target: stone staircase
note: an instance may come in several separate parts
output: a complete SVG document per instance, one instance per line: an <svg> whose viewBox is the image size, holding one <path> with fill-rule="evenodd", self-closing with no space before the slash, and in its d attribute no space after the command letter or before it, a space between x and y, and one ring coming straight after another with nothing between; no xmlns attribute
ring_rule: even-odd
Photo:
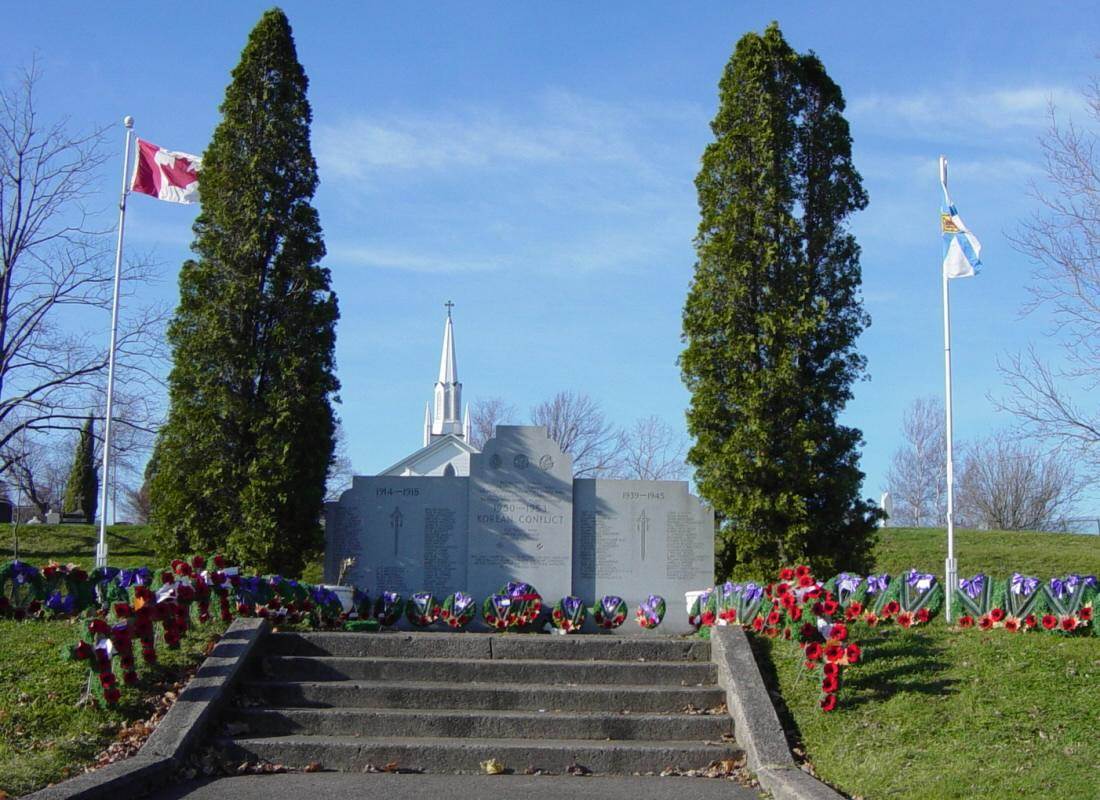
<svg viewBox="0 0 1100 800"><path fill-rule="evenodd" d="M428 633L271 633L239 692L237 705L223 722L227 736L214 742L229 758L281 763L295 768L318 762L323 769L360 772L371 767L442 773L479 773L482 760L497 759L510 771L560 774L578 766L597 774L627 775L702 768L714 761L741 755L731 738L732 726L710 657L710 642L647 636L573 636Z"/></svg>

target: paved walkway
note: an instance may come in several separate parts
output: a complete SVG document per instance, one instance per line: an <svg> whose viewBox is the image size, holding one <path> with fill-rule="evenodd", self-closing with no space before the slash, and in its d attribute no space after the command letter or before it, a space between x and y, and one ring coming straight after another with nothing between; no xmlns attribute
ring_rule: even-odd
<svg viewBox="0 0 1100 800"><path fill-rule="evenodd" d="M759 800L760 794L731 780L681 777L617 777L440 775L406 774L299 773L295 774L235 777L183 783L159 793L157 797L163 800L298 800L302 798L345 797L368 800L488 800L659 800Z"/></svg>

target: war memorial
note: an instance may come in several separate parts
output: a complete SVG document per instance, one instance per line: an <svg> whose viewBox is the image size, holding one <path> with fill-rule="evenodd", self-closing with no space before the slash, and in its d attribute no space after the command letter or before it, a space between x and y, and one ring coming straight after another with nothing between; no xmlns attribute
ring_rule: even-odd
<svg viewBox="0 0 1100 800"><path fill-rule="evenodd" d="M461 386L457 379L452 318L448 312L434 402L425 415L424 447L378 476L355 476L352 487L326 509L325 580L335 583L344 559L355 559L344 579L376 597L380 592L432 592L437 598L461 590L482 599L509 581L529 582L551 604L570 594L590 605L604 595L619 595L632 608L653 593L666 598L668 610L661 632L689 631L684 593L713 585L714 552L713 511L689 493L686 482L573 478L572 462L542 427L501 425L480 452L469 444L468 412L460 422ZM619 630L637 632L636 625Z"/></svg>

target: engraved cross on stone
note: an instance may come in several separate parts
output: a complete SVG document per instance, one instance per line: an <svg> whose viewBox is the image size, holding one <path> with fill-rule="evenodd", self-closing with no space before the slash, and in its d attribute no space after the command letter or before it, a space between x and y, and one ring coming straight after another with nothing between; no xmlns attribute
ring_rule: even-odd
<svg viewBox="0 0 1100 800"><path fill-rule="evenodd" d="M444 304L447 309L447 314L449 319L451 316L451 310L455 304L449 300Z"/></svg>
<svg viewBox="0 0 1100 800"><path fill-rule="evenodd" d="M399 532L403 524L403 516L400 510L400 508L395 506L394 510L389 516L392 528L394 532L394 555L398 556L398 548Z"/></svg>
<svg viewBox="0 0 1100 800"><path fill-rule="evenodd" d="M646 556L646 535L650 524L649 519L644 509L636 522L636 529L640 535L641 545L641 560L645 562Z"/></svg>

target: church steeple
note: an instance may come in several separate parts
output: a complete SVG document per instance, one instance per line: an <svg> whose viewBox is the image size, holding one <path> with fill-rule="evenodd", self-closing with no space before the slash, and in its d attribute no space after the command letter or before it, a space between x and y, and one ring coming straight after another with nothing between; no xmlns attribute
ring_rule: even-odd
<svg viewBox="0 0 1100 800"><path fill-rule="evenodd" d="M458 380L452 316L453 303L449 300L445 305L447 309L438 379L435 385L433 406L428 412L425 423L427 443L440 436L452 434L465 439L467 432L467 426L462 419L461 384Z"/></svg>

